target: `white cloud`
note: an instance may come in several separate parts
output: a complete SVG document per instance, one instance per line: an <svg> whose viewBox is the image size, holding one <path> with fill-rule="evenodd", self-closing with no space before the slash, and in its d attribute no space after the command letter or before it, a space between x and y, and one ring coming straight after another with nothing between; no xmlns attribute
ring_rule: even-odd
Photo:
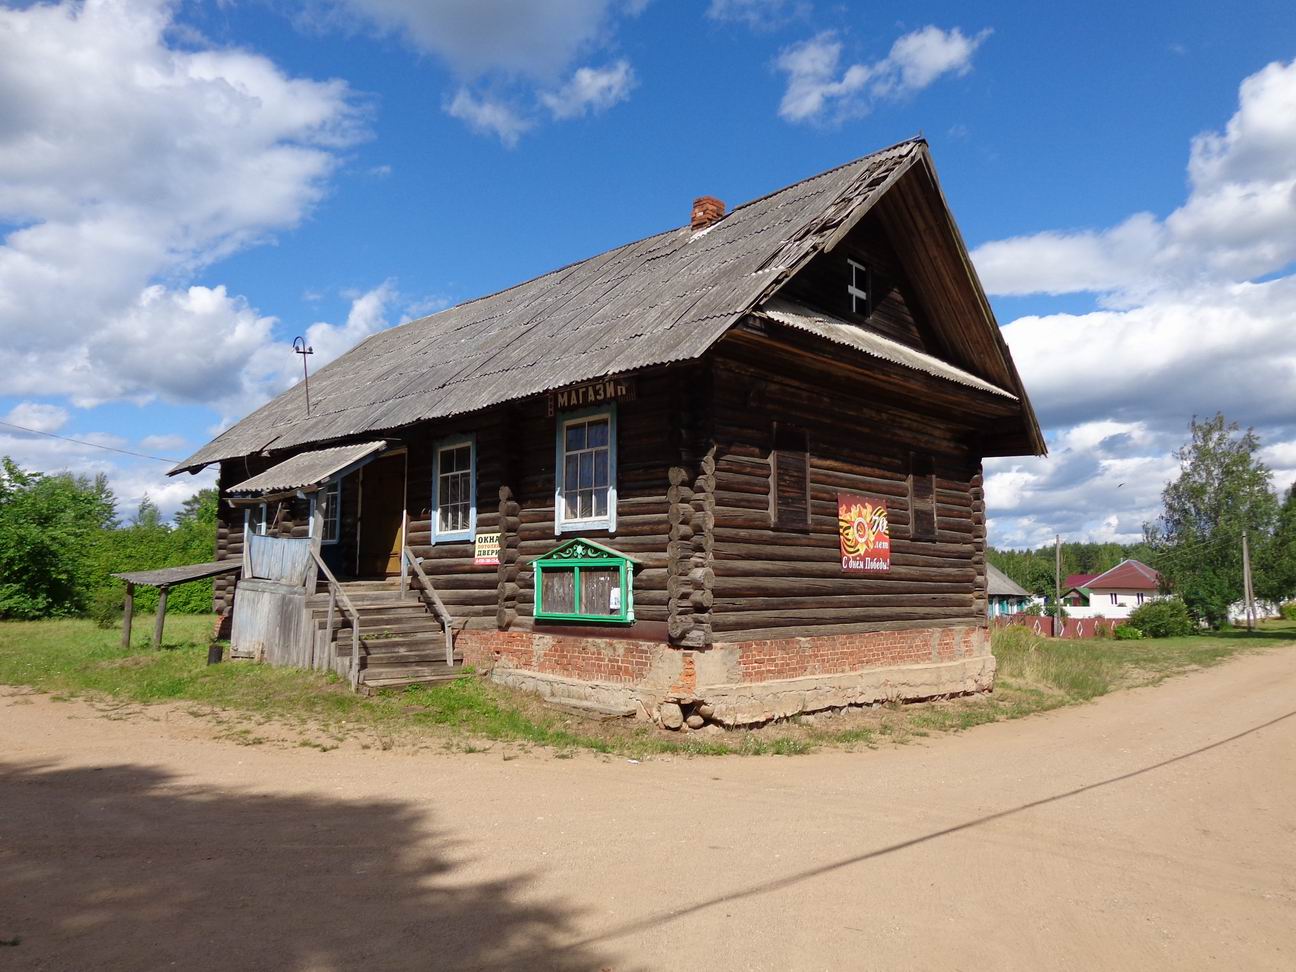
<svg viewBox="0 0 1296 972"><path fill-rule="evenodd" d="M740 23L754 30L773 30L796 18L808 15L811 4L798 0L711 0L707 10L707 16L715 21Z"/></svg>
<svg viewBox="0 0 1296 972"><path fill-rule="evenodd" d="M526 0L338 0L335 10L349 13L381 31L397 34L417 49L442 59L460 76L473 78L495 73L522 75L541 82L553 81L572 60L607 30L614 5L607 0L555 0L541 4Z"/></svg>
<svg viewBox="0 0 1296 972"><path fill-rule="evenodd" d="M930 25L897 38L886 58L869 64L853 64L841 69L843 45L835 31L826 31L781 51L775 66L787 75L787 87L778 112L785 120L795 122L827 120L838 121L867 113L877 101L900 98L919 92L946 75L964 76L971 70L973 54L991 33L988 29L969 37L958 28L947 31Z"/></svg>
<svg viewBox="0 0 1296 972"><path fill-rule="evenodd" d="M522 134L534 127L534 123L528 119L515 107L491 97L474 95L468 88L462 86L446 104L447 113L465 122L475 133L496 135L506 147L514 147Z"/></svg>
<svg viewBox="0 0 1296 972"><path fill-rule="evenodd" d="M1027 316L1008 324L1003 332L1057 453L1045 460L999 460L987 466L993 481L993 542L1035 542L1059 529L1074 537L1137 539L1139 526L1158 512L1160 490L1178 467L1166 458L1186 439L1189 419L1218 412L1260 433L1279 488L1296 473L1296 275L1289 270L1296 253L1296 62L1268 66L1241 83L1238 109L1223 130L1195 137L1190 150L1188 199L1164 220L1142 212L1106 230L1052 231L982 245L973 255L986 288L999 294L1092 292L1099 306L1091 312ZM1123 456L1078 434L1107 422L1138 428L1140 437L1122 439ZM1117 492L1109 483L1118 478L1130 483Z"/></svg>
<svg viewBox="0 0 1296 972"><path fill-rule="evenodd" d="M628 61L622 59L604 68L583 67L575 71L567 83L554 91L541 93L540 97L542 102L556 119L562 120L585 116L589 113L598 114L626 99L637 81Z"/></svg>
<svg viewBox="0 0 1296 972"><path fill-rule="evenodd" d="M635 16L644 8L645 2L615 3L610 0L557 0L539 5L531 0L361 0L334 0L318 27L357 23L400 37L415 48L445 63L459 80L455 92L444 100L445 112L465 122L476 133L498 137L505 146L514 147L522 135L536 127L536 108L547 110L554 119L564 120L602 111L627 98L634 81L629 63L623 59L605 68L580 67L563 80L564 75L581 54L611 45L618 16Z"/></svg>
<svg viewBox="0 0 1296 972"><path fill-rule="evenodd" d="M990 293L1009 294L1092 292L1102 294L1109 303L1137 303L1155 292L1205 282L1246 280L1284 270L1296 259L1296 130L1296 62L1271 64L1242 82L1238 109L1222 131L1204 133L1193 139L1188 166L1190 192L1185 203L1162 220L1149 213L1139 213L1111 228L1044 232L985 244L972 254L982 279Z"/></svg>
<svg viewBox="0 0 1296 972"><path fill-rule="evenodd" d="M4 421L37 432L56 432L67 424L70 416L67 410L57 405L25 401L17 404L6 414Z"/></svg>
<svg viewBox="0 0 1296 972"><path fill-rule="evenodd" d="M188 445L187 437L176 434L154 434L142 437L139 444L142 449L157 453L168 453L175 454L182 450Z"/></svg>
<svg viewBox="0 0 1296 972"><path fill-rule="evenodd" d="M159 507L165 519L173 516L185 500L200 489L215 485L215 470L208 470L196 476L167 477L165 463L141 461L66 440L15 433L0 427L0 456L9 456L23 468L51 473L68 473L90 477L105 474L117 499L118 516L128 517L146 493ZM129 443L119 436L100 432L77 432L72 437L91 443L119 448L130 448Z"/></svg>
<svg viewBox="0 0 1296 972"><path fill-rule="evenodd" d="M0 395L65 394L81 405L116 399L217 403L247 396L247 356L270 340L274 319L260 315L222 287L177 287L182 276L299 222L324 193L340 148L361 137L346 83L292 78L263 57L236 49L177 49L166 40L173 5L157 0L91 0L0 11L0 217L20 226L0 244L0 340L12 365L0 375Z"/></svg>

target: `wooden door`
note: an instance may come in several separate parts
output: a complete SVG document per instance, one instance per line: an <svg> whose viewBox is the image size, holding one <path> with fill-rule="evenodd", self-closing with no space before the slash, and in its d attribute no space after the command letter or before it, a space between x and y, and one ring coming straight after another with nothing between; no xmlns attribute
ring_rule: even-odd
<svg viewBox="0 0 1296 972"><path fill-rule="evenodd" d="M359 576L383 577L396 575L400 572L401 532L404 504L406 456L402 454L379 459L366 465L362 471L358 557L357 572Z"/></svg>

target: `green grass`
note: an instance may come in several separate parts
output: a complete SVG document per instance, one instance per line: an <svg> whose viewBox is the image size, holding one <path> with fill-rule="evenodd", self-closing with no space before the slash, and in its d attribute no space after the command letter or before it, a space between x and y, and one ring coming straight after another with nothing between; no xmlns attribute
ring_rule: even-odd
<svg viewBox="0 0 1296 972"><path fill-rule="evenodd" d="M438 745L465 752L484 752L503 742L507 759L517 747L544 746L565 757L578 749L634 757L664 754L800 754L825 745L855 747L962 729L1086 701L1117 689L1147 684L1260 647L1296 644L1296 622L1269 622L1251 637L1241 630L1188 638L1134 641L1040 639L1019 628L996 631L993 644L999 665L994 695L917 705L889 705L812 723L793 721L756 730L727 732L720 736L670 736L640 722L595 723L548 708L536 700L470 676L448 683L365 697L354 694L343 680L315 673L244 663L206 665L211 616L170 616L163 651L150 650L151 617L137 618L134 644L123 651L118 630L102 630L83 620L0 623L0 683L25 686L64 697L82 695L124 703L192 702L227 726L226 737L249 746L264 743L274 734L263 726L285 726L297 735L296 745L328 751L351 739L367 748L390 749L397 745Z"/></svg>

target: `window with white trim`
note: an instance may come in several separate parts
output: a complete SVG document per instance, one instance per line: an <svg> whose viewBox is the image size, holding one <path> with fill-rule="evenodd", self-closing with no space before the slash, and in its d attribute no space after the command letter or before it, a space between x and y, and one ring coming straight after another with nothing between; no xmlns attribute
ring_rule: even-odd
<svg viewBox="0 0 1296 972"><path fill-rule="evenodd" d="M438 445L436 452L432 509L433 515L433 542L473 539L476 518L475 440L471 437L448 440Z"/></svg>
<svg viewBox="0 0 1296 972"><path fill-rule="evenodd" d="M1119 604L1119 597L1117 593L1114 592L1110 594L1110 601L1113 606Z"/></svg>
<svg viewBox="0 0 1296 972"><path fill-rule="evenodd" d="M263 502L258 505L254 522L254 531L256 535L263 536L267 535L268 527L268 504Z"/></svg>
<svg viewBox="0 0 1296 972"><path fill-rule="evenodd" d="M616 475L615 410L610 408L590 413L578 414L561 419L558 424L555 501L556 505L555 525L557 533L591 529L615 529Z"/></svg>
<svg viewBox="0 0 1296 972"><path fill-rule="evenodd" d="M340 479L334 479L325 485L319 495L319 502L323 502L322 515L322 521L323 525L321 543L326 544L336 544L340 538L341 500L341 484Z"/></svg>

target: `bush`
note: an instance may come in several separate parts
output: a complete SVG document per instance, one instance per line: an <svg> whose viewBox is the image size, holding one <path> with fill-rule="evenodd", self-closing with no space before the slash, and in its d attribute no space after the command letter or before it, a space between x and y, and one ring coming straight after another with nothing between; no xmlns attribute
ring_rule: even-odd
<svg viewBox="0 0 1296 972"><path fill-rule="evenodd" d="M109 587L102 587L95 590L90 600L86 613L99 629L110 629L116 626L121 621L124 611L124 596L120 589L116 589Z"/></svg>
<svg viewBox="0 0 1296 972"><path fill-rule="evenodd" d="M1296 601L1289 601L1281 605L1279 609L1282 619L1296 621Z"/></svg>
<svg viewBox="0 0 1296 972"><path fill-rule="evenodd" d="M1192 634L1196 631L1197 626L1185 603L1176 596L1147 602L1135 609L1129 617L1128 624L1140 630L1145 636L1153 638L1180 637Z"/></svg>
<svg viewBox="0 0 1296 972"><path fill-rule="evenodd" d="M1120 624L1114 628L1114 635L1117 640L1139 640L1143 638L1143 632L1138 628L1130 624Z"/></svg>

